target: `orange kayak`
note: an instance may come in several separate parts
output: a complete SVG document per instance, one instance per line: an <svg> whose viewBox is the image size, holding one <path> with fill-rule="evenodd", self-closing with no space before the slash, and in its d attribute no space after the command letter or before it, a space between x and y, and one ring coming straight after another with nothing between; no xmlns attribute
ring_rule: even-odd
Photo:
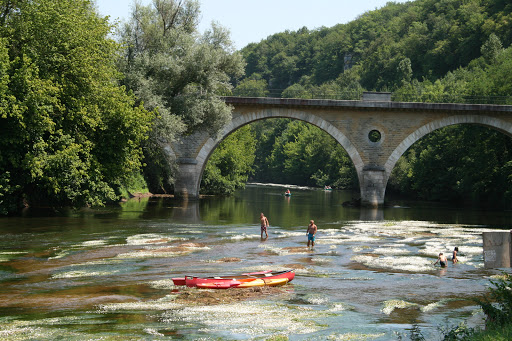
<svg viewBox="0 0 512 341"><path fill-rule="evenodd" d="M234 287L239 288L259 287L264 286L279 286L287 284L289 280L286 278L282 278L270 279L263 278L259 279L255 279L251 281L244 282Z"/></svg>

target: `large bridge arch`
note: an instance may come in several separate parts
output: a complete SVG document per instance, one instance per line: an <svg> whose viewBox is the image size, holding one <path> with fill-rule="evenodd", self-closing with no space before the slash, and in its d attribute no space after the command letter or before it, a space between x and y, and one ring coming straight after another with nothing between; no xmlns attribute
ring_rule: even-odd
<svg viewBox="0 0 512 341"><path fill-rule="evenodd" d="M356 148L342 132L332 124L320 117L297 110L283 112L279 110L265 109L248 114L240 115L236 115L229 124L225 126L216 139L208 138L200 150L196 159L197 163L196 167L200 170L199 175L195 184L195 192L199 193L202 176L208 160L213 152L224 139L240 128L246 125L260 120L276 118L285 118L299 120L313 125L324 131L336 140L345 150L352 161L357 172L360 184L362 180L362 172L364 165L363 161Z"/></svg>
<svg viewBox="0 0 512 341"><path fill-rule="evenodd" d="M433 132L434 131L448 126L460 124L473 124L492 128L512 137L512 124L496 117L480 115L453 115L428 123L417 129L401 142L390 155L384 167L387 178L388 179L398 160L411 146L425 136Z"/></svg>

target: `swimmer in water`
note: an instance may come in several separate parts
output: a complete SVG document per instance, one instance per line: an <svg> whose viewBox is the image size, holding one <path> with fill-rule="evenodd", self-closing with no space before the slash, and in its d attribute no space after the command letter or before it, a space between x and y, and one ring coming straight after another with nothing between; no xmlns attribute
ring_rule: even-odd
<svg viewBox="0 0 512 341"><path fill-rule="evenodd" d="M443 268L447 266L447 260L446 255L445 257L443 253L439 253L439 255L438 260L433 264L435 265L439 262L441 267Z"/></svg>

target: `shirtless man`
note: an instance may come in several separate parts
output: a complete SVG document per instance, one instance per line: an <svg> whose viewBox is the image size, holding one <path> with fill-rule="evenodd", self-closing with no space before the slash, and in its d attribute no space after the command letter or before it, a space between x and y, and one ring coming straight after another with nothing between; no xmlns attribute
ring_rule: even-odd
<svg viewBox="0 0 512 341"><path fill-rule="evenodd" d="M263 232L265 233L266 237L267 239L268 237L267 229L269 225L269 221L268 221L267 217L265 217L264 213L262 213L260 214L261 232L261 238L263 238Z"/></svg>
<svg viewBox="0 0 512 341"><path fill-rule="evenodd" d="M433 264L435 265L439 262L441 267L443 268L447 266L447 260L446 255L445 257L443 253L439 253L439 255L438 260Z"/></svg>
<svg viewBox="0 0 512 341"><path fill-rule="evenodd" d="M311 241L312 247L314 247L315 241L315 236L317 232L317 227L314 222L314 220L310 220L310 225L309 223L307 231L308 241L307 246L309 247Z"/></svg>

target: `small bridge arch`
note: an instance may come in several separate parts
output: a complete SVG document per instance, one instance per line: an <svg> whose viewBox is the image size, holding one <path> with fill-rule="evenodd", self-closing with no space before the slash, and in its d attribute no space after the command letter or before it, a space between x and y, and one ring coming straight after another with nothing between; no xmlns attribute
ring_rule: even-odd
<svg viewBox="0 0 512 341"><path fill-rule="evenodd" d="M512 122L508 122L496 117L481 115L472 115L457 115L443 118L429 123L417 129L401 142L391 154L384 166L386 173L390 175L399 158L415 143L425 136L433 132L434 131L448 126L460 124L472 124L492 128L503 133L508 136L512 137Z"/></svg>
<svg viewBox="0 0 512 341"><path fill-rule="evenodd" d="M385 192L389 176L399 158L411 145L430 132L454 124L477 124L493 128L512 136L512 106L502 105L451 104L429 103L391 102L388 93L383 96L373 95L366 100L358 101L285 99L273 98L250 98L228 97L223 99L234 108L232 119L223 129L217 138L212 138L205 132L198 132L181 138L170 144L178 162L178 172L175 184L175 195L191 198L198 197L201 177L206 163L211 154L218 144L231 133L244 125L258 120L270 118L290 118L310 123L322 129L338 141L347 152L354 164L358 175L362 204L376 206L384 203ZM369 131L378 130L381 139L377 141L370 140Z"/></svg>

